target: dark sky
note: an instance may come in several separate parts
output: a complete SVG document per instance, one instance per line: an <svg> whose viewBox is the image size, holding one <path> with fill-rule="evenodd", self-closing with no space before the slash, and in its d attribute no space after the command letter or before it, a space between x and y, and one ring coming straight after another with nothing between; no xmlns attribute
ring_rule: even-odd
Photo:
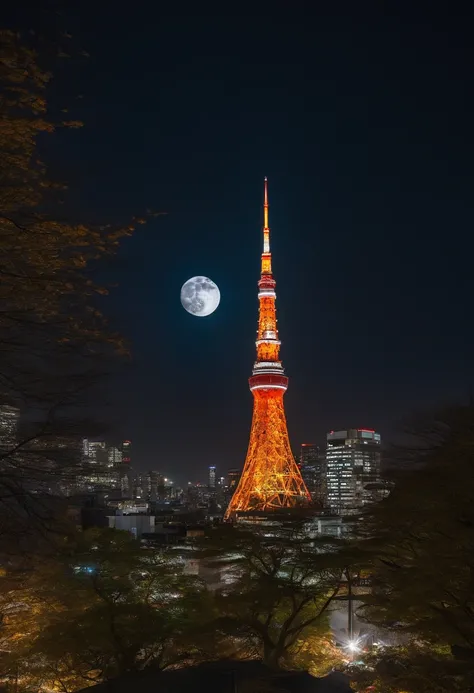
<svg viewBox="0 0 474 693"><path fill-rule="evenodd" d="M468 50L474 28L471 14L442 3L386 3L317 3L236 3L176 3L175 13L159 3L82 3L58 17L45 7L31 19L47 32L55 24L66 27L91 58L73 62L60 69L53 94L86 123L82 130L59 135L47 152L52 169L71 186L70 205L86 218L118 221L149 207L168 212L128 240L103 274L120 285L106 302L110 318L131 343L132 361L108 386L108 416L119 435L132 438L136 467L158 469L180 481L203 479L207 465L216 464L222 472L244 462L253 405L247 382L253 364L261 238L263 176L269 176L272 245L283 362L291 381L285 401L292 444L323 439L326 429L359 426L379 429L385 439L394 434L399 418L425 407L466 397L474 379L473 270L473 62ZM209 275L220 287L222 298L218 312L202 320L183 311L179 299L181 283L195 274Z"/></svg>

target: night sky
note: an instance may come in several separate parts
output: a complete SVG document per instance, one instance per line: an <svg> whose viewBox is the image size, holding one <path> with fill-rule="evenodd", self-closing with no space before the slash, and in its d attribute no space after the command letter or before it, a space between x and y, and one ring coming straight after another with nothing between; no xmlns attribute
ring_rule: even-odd
<svg viewBox="0 0 474 693"><path fill-rule="evenodd" d="M125 241L117 258L101 270L106 281L119 282L105 305L111 322L129 341L133 359L105 388L107 417L116 435L134 441L134 467L160 470L180 482L204 478L208 464L216 464L222 472L244 463L253 405L247 382L254 361L264 176L269 178L271 239L283 362L290 380L286 403L291 442L296 452L301 442L323 441L326 429L359 426L379 429L385 441L394 435L400 418L420 409L467 398L474 381L473 270L473 62L468 50L474 28L471 15L438 3L353 3L352 11L337 3L272 2L244 4L177 3L175 14L156 3L95 3L81 3L59 16L46 7L33 15L24 10L21 19L48 33L64 26L90 58L70 61L59 70L51 95L85 123L83 130L58 134L45 150L53 175L70 183L69 211L83 219L121 221L150 207L166 213ZM221 306L210 318L196 318L183 311L179 297L182 282L197 273L211 277L221 289Z"/></svg>

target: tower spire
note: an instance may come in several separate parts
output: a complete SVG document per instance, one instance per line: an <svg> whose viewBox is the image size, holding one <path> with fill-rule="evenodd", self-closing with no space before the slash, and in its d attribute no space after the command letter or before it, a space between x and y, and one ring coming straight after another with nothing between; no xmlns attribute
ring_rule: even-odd
<svg viewBox="0 0 474 693"><path fill-rule="evenodd" d="M264 235L264 240L263 253L270 253L269 233L270 235L268 211L269 213L268 196L268 180L266 176L264 179L264 227L263 231Z"/></svg>
<svg viewBox="0 0 474 693"><path fill-rule="evenodd" d="M292 453L289 441L283 402L283 397L288 385L288 378L285 374L280 357L280 343L276 315L276 282L272 275L268 215L268 184L266 176L264 182L264 205L263 250L261 258L261 275L258 285L259 315L256 345L257 354L249 384L254 400L254 410L248 452L241 479L227 510L225 519L234 519L237 513L244 511L273 511L309 502L311 498L306 487Z"/></svg>
<svg viewBox="0 0 474 693"><path fill-rule="evenodd" d="M261 259L261 270L262 274L271 274L272 270L271 265L270 238L269 217L268 190L268 180L266 176L264 179L264 215L263 238L263 251Z"/></svg>

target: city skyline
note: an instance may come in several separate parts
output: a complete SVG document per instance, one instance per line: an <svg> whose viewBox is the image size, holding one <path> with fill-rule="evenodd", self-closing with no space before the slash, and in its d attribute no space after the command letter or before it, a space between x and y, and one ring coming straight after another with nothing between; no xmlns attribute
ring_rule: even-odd
<svg viewBox="0 0 474 693"><path fill-rule="evenodd" d="M252 356L259 244L260 181L266 174L271 182L276 276L280 279L279 316L281 332L292 337L285 346L285 362L292 379L285 407L294 454L302 441L313 440L323 445L327 430L355 426L376 428L387 443L396 433L399 421L411 413L467 398L474 381L474 329L467 318L474 282L470 266L473 244L471 112L464 96L469 64L462 56L469 39L460 17L434 11L427 26L423 13L413 8L388 21L382 10L361 18L359 7L338 18L318 7L312 20L298 10L276 5L269 13L229 17L188 13L183 17L150 9L147 20L116 7L112 34L109 13L99 4L91 14L85 5L63 11L61 18L42 8L9 7L14 28L40 28L47 38L67 30L89 59L74 58L57 67L51 90L51 106L85 122L80 131L59 132L56 140L42 144L53 177L70 185L63 210L66 218L121 221L149 209L164 213L124 242L117 255L97 268L98 279L112 286L102 305L111 326L125 336L132 356L91 399L91 412L109 424L117 441L125 434L134 442L134 464L145 471L157 460L166 470L180 465L183 480L205 477L207 466L221 464L223 450L230 468L240 465L247 447L252 401L245 383ZM183 281L197 274L211 276L221 289L222 302L214 315L199 321L184 313L178 297Z"/></svg>
<svg viewBox="0 0 474 693"><path fill-rule="evenodd" d="M164 481L185 489L188 484L214 489L225 480L225 484L231 489L235 489L244 467L244 461L240 466L229 468L225 460L218 465L209 465L202 477L195 476L187 481L179 472L175 475L159 462L143 470L132 465L132 441L124 439L120 442L103 437L84 437L80 434L67 436L43 435L40 431L37 439L30 440L21 433L22 424L21 409L5 403L0 402L0 449L11 450L20 444L19 451L48 451L66 449L80 456L90 465L91 473L97 465L104 472L108 469L123 472L117 479L120 487L120 480L127 469L133 476L139 478L151 474L160 475ZM321 491L320 484L322 479L327 473L325 466L326 454L317 443L301 443L299 456L293 451L294 458L298 462L306 485L317 505ZM374 433L373 429L347 429L347 430ZM326 439L331 438L335 430L327 431ZM124 487L122 481L122 491L129 491ZM380 444L380 435L376 438Z"/></svg>
<svg viewBox="0 0 474 693"><path fill-rule="evenodd" d="M0 421L2 693L118 693L132 686L192 693L203 687L224 693L262 690L409 693L471 690L474 673L473 549L474 545L474 325L471 319L474 241L471 33L473 8L409 5L274 3L265 5L128 6L18 2L8 4L0 31L1 309Z"/></svg>

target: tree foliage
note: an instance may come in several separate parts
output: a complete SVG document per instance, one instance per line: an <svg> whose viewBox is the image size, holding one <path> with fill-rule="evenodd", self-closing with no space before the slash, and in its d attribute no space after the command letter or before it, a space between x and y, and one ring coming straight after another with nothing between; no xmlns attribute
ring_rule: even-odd
<svg viewBox="0 0 474 693"><path fill-rule="evenodd" d="M364 612L369 621L405 634L432 647L431 655L416 650L417 667L421 672L425 663L427 676L445 666L447 680L437 675L439 690L470 690L461 687L474 679L474 406L449 409L435 419L412 430L414 443L406 451L405 459L412 466L399 475L397 485L389 498L373 508L367 518L365 530L369 538L366 543L374 558L373 589Z"/></svg>
<svg viewBox="0 0 474 693"><path fill-rule="evenodd" d="M0 243L2 250L0 262L0 404L11 403L29 412L29 418L37 423L14 443L7 445L3 442L0 451L0 539L11 535L11 516L24 533L51 514L51 507L42 512L37 498L33 498L26 480L56 476L62 471L45 449L32 451L29 443L44 436L87 434L86 422L81 421L78 406L87 403L87 392L110 368L111 355L125 351L122 339L109 329L96 300L108 291L94 280L94 269L97 263L115 251L121 239L132 233L137 224L146 220L137 218L121 226L106 223L99 226L68 218L64 213L67 185L51 181L39 150L61 128L76 128L82 126L78 121L54 121L47 98L51 74L44 66L44 57L33 50L24 36L2 30L0 44Z"/></svg>
<svg viewBox="0 0 474 693"><path fill-rule="evenodd" d="M216 592L216 608L220 615L215 625L219 632L229 634L236 640L247 643L247 655L261 656L265 663L273 667L281 666L309 630L326 635L328 628L327 614L332 601L340 589L343 572L343 562L335 550L326 544L318 548L312 540L304 536L297 530L279 530L255 527L251 530L224 527L211 535L206 553L208 559L220 568L223 581L227 585Z"/></svg>
<svg viewBox="0 0 474 693"><path fill-rule="evenodd" d="M177 662L196 659L199 653L195 645L197 624L204 624L209 616L207 593L197 580L183 574L181 561L159 552L140 549L140 544L127 533L115 530L91 530L79 535L74 542L69 540L62 545L57 559L37 563L20 587L5 594L4 646L11 651L5 664L11 675L18 673L24 686L42 681L50 687L60 686L66 691L74 690L85 685L151 666L160 669ZM21 608L6 613L7 602L21 604Z"/></svg>
<svg viewBox="0 0 474 693"><path fill-rule="evenodd" d="M48 357L48 350L54 345L54 359L60 354L68 356L77 348L91 350L98 344L111 341L117 346L117 336L105 332L103 317L91 299L96 294L107 293L104 288L96 285L90 276L90 263L116 250L120 239L131 233L141 218L118 228L108 224L97 226L65 221L58 212L66 186L49 181L45 164L41 161L38 150L38 140L41 135L54 133L58 127L74 128L82 125L76 121L53 123L47 117L47 86L52 76L39 67L37 55L23 44L20 37L10 32L2 32L0 59L0 152L0 237L3 251L0 267L2 281L0 287L2 351L10 356L12 373L0 372L0 386L25 396L23 369L35 366L34 355L40 355L42 360ZM30 386L25 392L33 393Z"/></svg>
<svg viewBox="0 0 474 693"><path fill-rule="evenodd" d="M287 660L292 668L308 671L312 675L316 677L324 677L334 669L344 670L347 658L340 648L336 647L326 618L321 618L319 623L314 628L308 627L301 634L301 636L288 651Z"/></svg>
<svg viewBox="0 0 474 693"><path fill-rule="evenodd" d="M448 648L437 648L420 642L394 647L389 647L373 651L364 655L364 665L351 667L350 675L359 690L369 693L467 693L472 690L472 667L468 661L461 662L453 659Z"/></svg>

